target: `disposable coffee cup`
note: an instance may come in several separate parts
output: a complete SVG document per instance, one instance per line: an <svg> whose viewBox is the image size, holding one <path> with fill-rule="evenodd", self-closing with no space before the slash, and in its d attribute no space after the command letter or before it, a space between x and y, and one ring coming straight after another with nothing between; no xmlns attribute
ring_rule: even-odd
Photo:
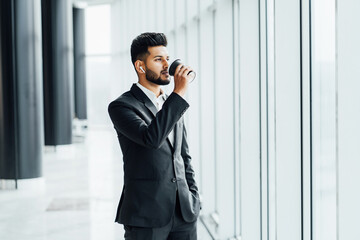
<svg viewBox="0 0 360 240"><path fill-rule="evenodd" d="M176 69L178 65L182 64L181 60L179 59L177 59L173 61L169 68L169 72L170 76L174 76L175 72ZM196 75L197 74L193 71L191 71L187 74L192 77L190 78L189 83L190 83L195 79Z"/></svg>

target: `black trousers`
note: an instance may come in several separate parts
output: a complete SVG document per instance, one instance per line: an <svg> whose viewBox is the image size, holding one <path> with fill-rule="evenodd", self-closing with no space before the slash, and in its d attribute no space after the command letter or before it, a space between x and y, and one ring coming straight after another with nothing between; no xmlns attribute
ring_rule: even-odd
<svg viewBox="0 0 360 240"><path fill-rule="evenodd" d="M197 240L197 221L191 222L192 223L185 222L182 216L179 202L177 194L176 201L176 205L173 216L168 224L162 227L158 228L149 228L139 227L124 225L125 232L124 236L125 240Z"/></svg>

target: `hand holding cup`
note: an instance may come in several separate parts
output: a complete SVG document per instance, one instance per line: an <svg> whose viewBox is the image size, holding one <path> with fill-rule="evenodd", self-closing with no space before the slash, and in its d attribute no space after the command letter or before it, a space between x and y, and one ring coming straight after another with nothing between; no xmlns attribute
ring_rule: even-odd
<svg viewBox="0 0 360 240"><path fill-rule="evenodd" d="M169 74L174 77L174 84L175 86L173 91L181 96L184 96L186 92L188 84L194 79L194 73L196 77L196 75L194 71L188 66L183 65L180 61L181 60L177 59L170 65L169 70Z"/></svg>

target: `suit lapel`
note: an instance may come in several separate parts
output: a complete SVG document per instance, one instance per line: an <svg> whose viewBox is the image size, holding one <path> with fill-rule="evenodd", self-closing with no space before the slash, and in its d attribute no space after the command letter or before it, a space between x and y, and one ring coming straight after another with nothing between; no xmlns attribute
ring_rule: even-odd
<svg viewBox="0 0 360 240"><path fill-rule="evenodd" d="M157 112L157 110L153 103L151 101L139 87L135 84L133 84L130 91L139 101L143 103L148 110L152 113L153 117L155 117Z"/></svg>
<svg viewBox="0 0 360 240"><path fill-rule="evenodd" d="M147 98L147 101L144 102L144 104L150 111L153 115L155 117L157 113L157 110L153 103Z"/></svg>

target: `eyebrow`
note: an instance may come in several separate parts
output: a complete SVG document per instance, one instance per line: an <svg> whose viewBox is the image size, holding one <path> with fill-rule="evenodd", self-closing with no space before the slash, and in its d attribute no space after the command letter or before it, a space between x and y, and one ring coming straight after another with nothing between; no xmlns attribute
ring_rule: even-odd
<svg viewBox="0 0 360 240"><path fill-rule="evenodd" d="M160 57L164 57L161 55L156 55L158 56L154 56L154 58ZM169 58L169 56L165 56L168 58Z"/></svg>

